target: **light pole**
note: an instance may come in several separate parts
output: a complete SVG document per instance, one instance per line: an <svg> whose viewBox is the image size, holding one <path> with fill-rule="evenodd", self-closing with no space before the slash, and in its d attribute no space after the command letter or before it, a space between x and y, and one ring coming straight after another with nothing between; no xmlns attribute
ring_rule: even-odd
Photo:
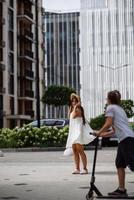
<svg viewBox="0 0 134 200"><path fill-rule="evenodd" d="M35 0L35 7L36 23L36 30L35 28L36 34L36 112L37 120L38 128L40 128L40 92L39 77L39 43L38 28L38 8L39 10L38 5L38 0Z"/></svg>
<svg viewBox="0 0 134 200"><path fill-rule="evenodd" d="M119 66L114 67L102 65L103 64L98 64L98 66L101 66L99 67L104 68L112 70L114 72L119 69L121 69L129 66L131 64L126 64ZM127 72L126 73L126 98L128 98L128 94L127 85L128 81ZM113 77L113 82L115 82L115 79L114 81L115 77L115 73ZM119 77L118 80L119 81ZM119 86L119 82L118 83Z"/></svg>

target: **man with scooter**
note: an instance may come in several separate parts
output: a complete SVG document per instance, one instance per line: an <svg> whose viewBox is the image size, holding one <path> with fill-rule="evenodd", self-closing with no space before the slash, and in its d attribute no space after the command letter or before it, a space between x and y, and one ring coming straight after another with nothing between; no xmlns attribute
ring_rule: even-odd
<svg viewBox="0 0 134 200"><path fill-rule="evenodd" d="M116 159L115 163L116 165L118 177L119 185L117 189L114 191L107 194L110 196L118 196L127 197L127 191L125 187L125 168L128 167L132 171L134 171L134 133L130 127L128 121L125 111L122 109L120 105L121 95L119 91L115 90L108 93L107 97L107 101L108 105L105 113L106 119L105 123L102 128L98 131L94 133L95 136L102 137L106 137L110 133L106 131L111 127L113 127L117 137L118 137L119 141L119 142Z"/></svg>

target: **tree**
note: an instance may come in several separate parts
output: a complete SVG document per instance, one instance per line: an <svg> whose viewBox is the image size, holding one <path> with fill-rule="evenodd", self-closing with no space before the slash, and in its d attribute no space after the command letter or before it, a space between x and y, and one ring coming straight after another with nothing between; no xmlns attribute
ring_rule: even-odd
<svg viewBox="0 0 134 200"><path fill-rule="evenodd" d="M130 118L134 116L133 107L134 109L134 102L133 101L129 99L130 100L121 100L121 104L120 104L123 109L124 109L126 113L128 118Z"/></svg>
<svg viewBox="0 0 134 200"><path fill-rule="evenodd" d="M71 93L75 93L75 90L71 88L63 86L60 86L52 85L47 88L47 89L44 93L44 94L42 98L42 102L48 105L52 105L56 107L59 107L58 118L60 115L61 106L68 105Z"/></svg>
<svg viewBox="0 0 134 200"><path fill-rule="evenodd" d="M128 118L130 118L134 116L133 108L134 106L134 102L131 100L121 100L120 106L124 109ZM99 129L104 125L105 121L105 116L106 115L102 114L96 117L91 119L90 122L90 126L95 130ZM106 110L107 104L106 104L104 108L104 110Z"/></svg>

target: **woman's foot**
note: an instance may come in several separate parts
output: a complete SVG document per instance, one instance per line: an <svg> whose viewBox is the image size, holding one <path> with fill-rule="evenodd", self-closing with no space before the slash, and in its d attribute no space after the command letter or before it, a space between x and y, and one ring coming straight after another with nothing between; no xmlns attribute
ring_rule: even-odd
<svg viewBox="0 0 134 200"><path fill-rule="evenodd" d="M80 170L76 169L71 173L74 174L80 174Z"/></svg>
<svg viewBox="0 0 134 200"><path fill-rule="evenodd" d="M82 169L80 172L81 175L88 174L88 170L86 169Z"/></svg>

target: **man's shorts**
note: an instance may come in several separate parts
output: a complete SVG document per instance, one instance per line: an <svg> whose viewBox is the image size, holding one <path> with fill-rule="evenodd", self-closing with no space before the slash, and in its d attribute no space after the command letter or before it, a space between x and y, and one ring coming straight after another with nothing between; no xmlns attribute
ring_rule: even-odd
<svg viewBox="0 0 134 200"><path fill-rule="evenodd" d="M134 138L130 137L127 137L127 138L120 142L118 146L118 149L115 164L116 162L116 167L119 168L126 168L128 166L132 172L133 170L134 172Z"/></svg>

